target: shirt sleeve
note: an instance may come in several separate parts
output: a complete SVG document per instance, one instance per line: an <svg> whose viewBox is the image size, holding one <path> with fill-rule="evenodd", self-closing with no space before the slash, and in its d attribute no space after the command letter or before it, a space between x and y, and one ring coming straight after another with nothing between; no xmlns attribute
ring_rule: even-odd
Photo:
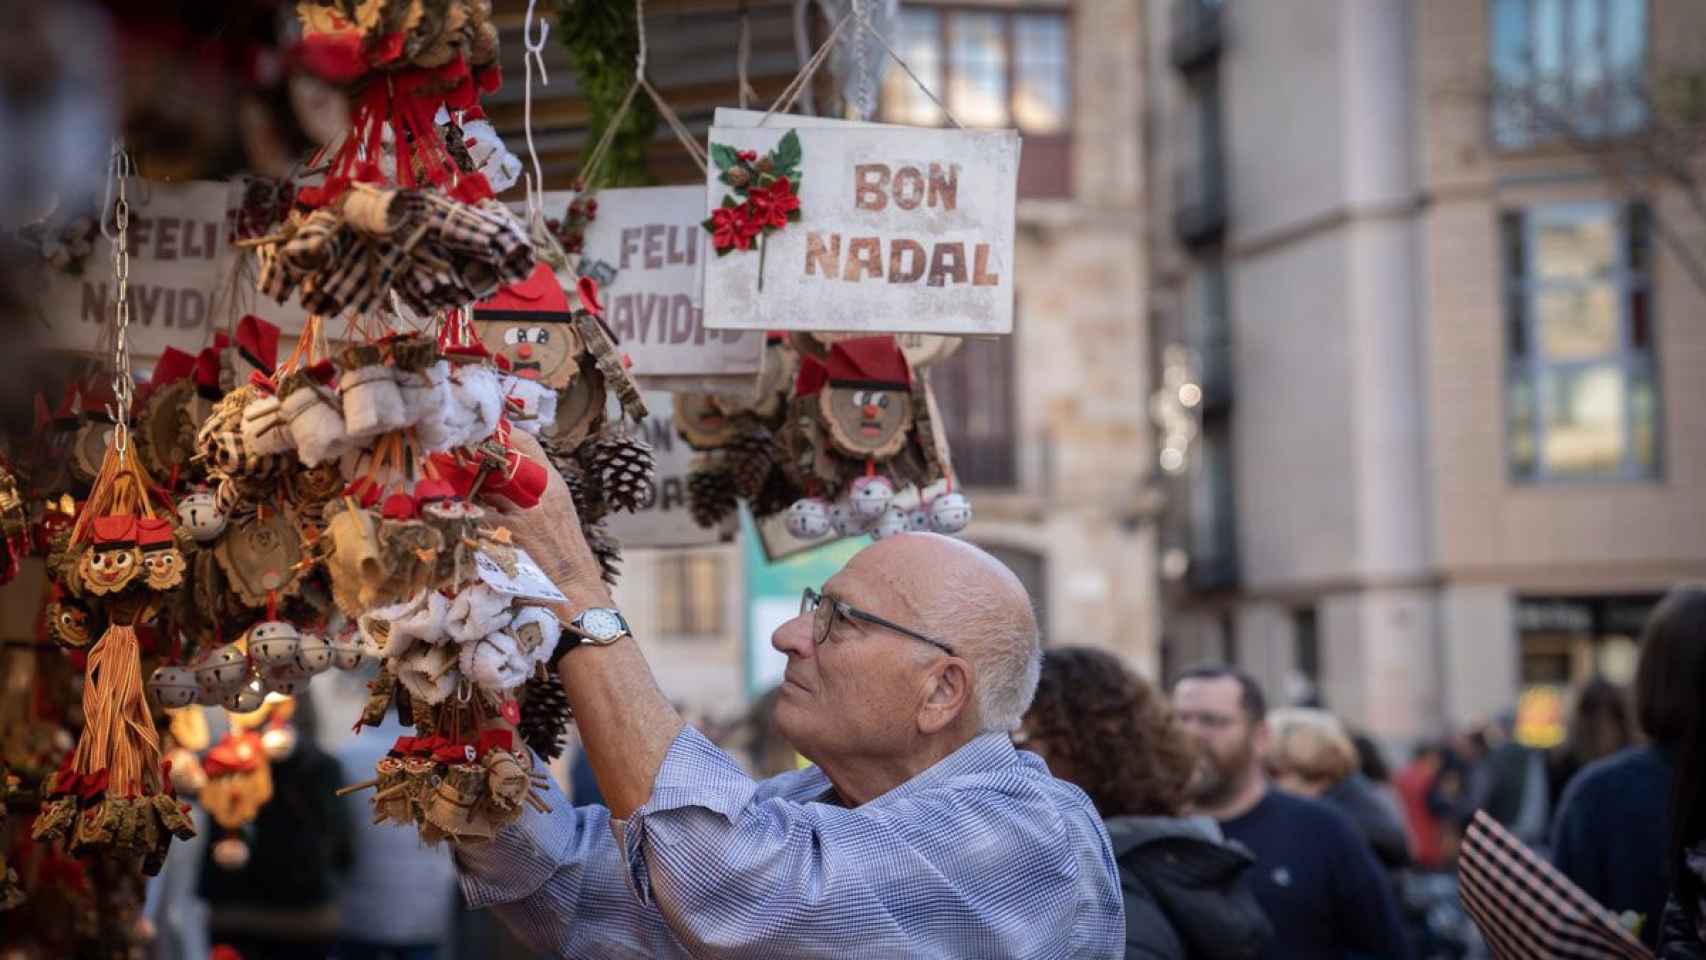
<svg viewBox="0 0 1706 960"><path fill-rule="evenodd" d="M687 953L728 958L770 957L1033 956L1055 951L1074 933L1085 883L1071 833L1061 814L994 789L931 790L927 799L903 796L851 810L824 803L798 803L768 794L696 731L686 728L662 764L652 798L625 823L618 822L629 879L640 901L655 906Z"/></svg>
<svg viewBox="0 0 1706 960"><path fill-rule="evenodd" d="M551 781L545 792L548 814L524 804L522 817L485 843L456 846L455 857L464 898L471 909L490 908L511 933L538 952L554 956L634 958L664 956L674 952L666 925L655 909L641 904L628 888L622 859L611 830L608 810L601 806L574 807Z"/></svg>
<svg viewBox="0 0 1706 960"><path fill-rule="evenodd" d="M1379 866L1368 843L1347 820L1336 818L1340 853L1333 880L1337 895L1337 924L1344 933L1345 944L1354 956L1404 959L1410 957L1410 947L1402 926L1391 879Z"/></svg>

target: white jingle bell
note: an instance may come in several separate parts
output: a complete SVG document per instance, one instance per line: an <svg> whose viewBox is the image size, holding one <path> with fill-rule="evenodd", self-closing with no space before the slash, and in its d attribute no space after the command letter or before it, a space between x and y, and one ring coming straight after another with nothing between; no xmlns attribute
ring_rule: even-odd
<svg viewBox="0 0 1706 960"><path fill-rule="evenodd" d="M830 523L837 535L845 537L863 533L870 527L870 521L859 515L847 499L837 501L830 506Z"/></svg>
<svg viewBox="0 0 1706 960"><path fill-rule="evenodd" d="M353 631L343 633L331 640L329 644L332 664L340 670L352 671L360 668L366 660L366 656L360 635Z"/></svg>
<svg viewBox="0 0 1706 960"><path fill-rule="evenodd" d="M199 692L199 688L194 671L180 666L162 666L153 671L147 683L148 691L155 701L168 708L186 707L196 701Z"/></svg>
<svg viewBox="0 0 1706 960"><path fill-rule="evenodd" d="M950 491L937 495L929 504L930 525L933 530L942 534L954 534L963 531L972 520L972 508L968 498L957 492Z"/></svg>
<svg viewBox="0 0 1706 960"><path fill-rule="evenodd" d="M876 541L908 532L910 528L906 512L894 507L890 507L869 532Z"/></svg>
<svg viewBox="0 0 1706 960"><path fill-rule="evenodd" d="M229 692L228 688L201 683L198 679L197 692L195 703L201 706L210 707L216 707L221 706Z"/></svg>
<svg viewBox="0 0 1706 960"><path fill-rule="evenodd" d="M294 662L269 668L262 671L260 678L261 686L265 691L287 696L295 696L305 688L310 678L296 667Z"/></svg>
<svg viewBox="0 0 1706 960"><path fill-rule="evenodd" d="M264 668L293 664L300 645L300 636L295 626L285 621L269 620L257 624L249 630L248 653L258 665Z"/></svg>
<svg viewBox="0 0 1706 960"><path fill-rule="evenodd" d="M260 681L256 680L250 682L224 698L222 705L230 712L242 714L251 713L259 709L265 703L265 691L261 688Z"/></svg>
<svg viewBox="0 0 1706 960"><path fill-rule="evenodd" d="M263 733L261 739L262 748L268 759L275 762L286 759L293 754L299 739L296 729L289 726L271 727Z"/></svg>
<svg viewBox="0 0 1706 960"><path fill-rule="evenodd" d="M814 540L825 536L831 529L829 510L829 506L823 499L814 497L798 500L788 508L785 519L786 528L793 537L803 540Z"/></svg>
<svg viewBox="0 0 1706 960"><path fill-rule="evenodd" d="M874 522L880 519L892 504L895 494L893 484L886 478L879 476L860 477L853 482L849 499L856 513L868 522Z"/></svg>
<svg viewBox="0 0 1706 960"><path fill-rule="evenodd" d="M181 524L197 542L209 542L219 537L226 527L227 519L225 512L219 508L214 494L209 491L196 491L185 496L177 503L177 512Z"/></svg>
<svg viewBox="0 0 1706 960"><path fill-rule="evenodd" d="M228 694L243 683L249 672L249 665L242 651L234 644L226 644L211 651L195 668L197 683L203 688L219 691L221 696Z"/></svg>
<svg viewBox="0 0 1706 960"><path fill-rule="evenodd" d="M921 505L906 512L909 532L929 532L932 528L931 512L927 506Z"/></svg>
<svg viewBox="0 0 1706 960"><path fill-rule="evenodd" d="M309 633L301 635L294 665L302 674L311 675L321 673L330 667L333 661L333 650L331 644L321 635Z"/></svg>

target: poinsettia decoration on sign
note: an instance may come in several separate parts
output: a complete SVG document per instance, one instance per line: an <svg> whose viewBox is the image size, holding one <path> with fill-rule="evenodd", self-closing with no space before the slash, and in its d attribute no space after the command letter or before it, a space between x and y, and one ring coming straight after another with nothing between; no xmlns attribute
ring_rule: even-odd
<svg viewBox="0 0 1706 960"><path fill-rule="evenodd" d="M714 248L720 257L737 250L748 251L757 242L760 252L759 289L763 283L763 237L801 219L801 206L797 191L800 181L801 146L796 132L789 130L774 149L761 157L754 151L739 151L725 144L711 144L710 155L721 173L719 180L733 190L702 224L712 235Z"/></svg>

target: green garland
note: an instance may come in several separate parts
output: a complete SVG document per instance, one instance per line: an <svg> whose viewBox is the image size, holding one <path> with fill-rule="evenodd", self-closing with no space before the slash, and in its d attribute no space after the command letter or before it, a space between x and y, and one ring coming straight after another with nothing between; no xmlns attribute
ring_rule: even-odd
<svg viewBox="0 0 1706 960"><path fill-rule="evenodd" d="M568 52L580 95L587 101L590 113L582 161L600 139L632 83L638 50L638 33L632 0L558 0L559 34ZM597 183L584 184L588 188L650 185L653 181L646 167L646 157L660 118L652 101L642 94L634 98L613 139Z"/></svg>

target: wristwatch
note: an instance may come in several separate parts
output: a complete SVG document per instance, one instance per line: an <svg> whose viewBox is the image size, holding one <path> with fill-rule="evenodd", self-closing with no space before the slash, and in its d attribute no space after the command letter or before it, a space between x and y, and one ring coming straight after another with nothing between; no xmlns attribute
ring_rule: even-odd
<svg viewBox="0 0 1706 960"><path fill-rule="evenodd" d="M612 608L589 608L565 625L557 645L548 661L548 667L554 673L562 657L571 650L580 645L608 646L632 634L629 625L620 612Z"/></svg>

